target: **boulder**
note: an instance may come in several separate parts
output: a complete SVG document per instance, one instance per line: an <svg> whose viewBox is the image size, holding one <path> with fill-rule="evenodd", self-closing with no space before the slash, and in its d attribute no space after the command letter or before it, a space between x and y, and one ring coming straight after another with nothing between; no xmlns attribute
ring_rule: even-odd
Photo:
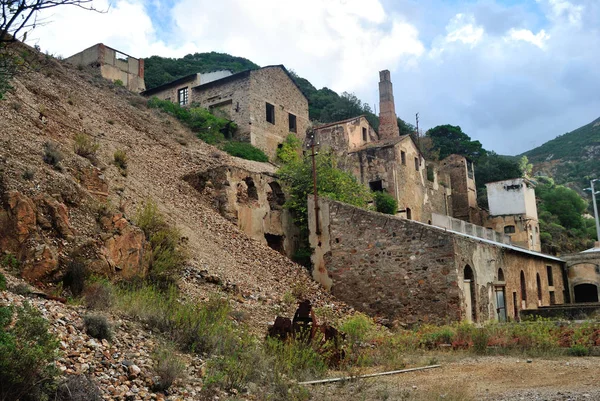
<svg viewBox="0 0 600 401"><path fill-rule="evenodd" d="M23 264L23 268L21 273L23 278L30 282L35 282L39 281L43 278L48 276L56 271L58 267L58 257L56 252L47 244L38 244L38 245L27 251L27 256Z"/></svg>
<svg viewBox="0 0 600 401"><path fill-rule="evenodd" d="M9 216L13 227L15 236L20 244L24 243L30 235L32 233L36 230L36 207L31 199L17 191L9 191L8 198Z"/></svg>

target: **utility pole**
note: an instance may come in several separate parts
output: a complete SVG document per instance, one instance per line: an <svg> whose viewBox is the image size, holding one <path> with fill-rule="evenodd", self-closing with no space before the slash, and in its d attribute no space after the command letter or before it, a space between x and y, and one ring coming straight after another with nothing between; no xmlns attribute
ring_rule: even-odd
<svg viewBox="0 0 600 401"><path fill-rule="evenodd" d="M317 180L316 162L315 158L316 154L315 151L316 139L314 130L312 130L309 135L310 137L310 142L309 146L311 147L312 166L313 182L314 209L315 217L315 230L317 235L320 235L321 233L319 221L319 208L318 203Z"/></svg>
<svg viewBox="0 0 600 401"><path fill-rule="evenodd" d="M596 199L596 195L600 193L600 191L596 192L594 188L594 182L600 181L600 179L594 179L590 180L591 188L586 188L583 190L590 191L591 191L592 198L593 204L594 214L596 226L597 236L597 241L600 241L600 224Z"/></svg>

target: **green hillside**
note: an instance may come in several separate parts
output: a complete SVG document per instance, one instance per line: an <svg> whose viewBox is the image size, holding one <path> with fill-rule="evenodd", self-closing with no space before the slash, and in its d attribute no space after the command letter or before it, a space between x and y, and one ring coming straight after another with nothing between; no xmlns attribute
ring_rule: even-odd
<svg viewBox="0 0 600 401"><path fill-rule="evenodd" d="M600 117L590 123L568 133L559 136L534 149L524 153L534 165L534 172L553 177L556 183L567 185L580 189L588 185L590 179L600 177Z"/></svg>

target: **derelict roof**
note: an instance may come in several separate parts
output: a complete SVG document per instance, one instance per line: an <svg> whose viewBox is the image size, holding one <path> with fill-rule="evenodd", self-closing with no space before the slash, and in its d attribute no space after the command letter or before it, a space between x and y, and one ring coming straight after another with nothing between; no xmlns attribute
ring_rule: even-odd
<svg viewBox="0 0 600 401"><path fill-rule="evenodd" d="M326 128L333 126L342 124L353 121L364 117L368 124L368 120L366 120L366 116L364 114L362 115L361 115L343 120L330 123L328 123L315 127L314 130L318 130Z"/></svg>
<svg viewBox="0 0 600 401"><path fill-rule="evenodd" d="M144 96L149 96L155 93L157 93L171 86L176 85L189 81L193 79L197 76L197 73L193 73L164 84L147 90L140 93Z"/></svg>
<svg viewBox="0 0 600 401"><path fill-rule="evenodd" d="M356 149L351 150L349 153L354 153L370 149L376 149L393 146L401 142L410 137L410 135L399 136L394 138L382 140L371 142Z"/></svg>
<svg viewBox="0 0 600 401"><path fill-rule="evenodd" d="M524 177L520 177L518 178L509 179L494 181L486 183L485 184L485 185L503 182L506 181L508 181L521 180L527 184L532 185L530 186L535 187L535 183L528 179Z"/></svg>
<svg viewBox="0 0 600 401"><path fill-rule="evenodd" d="M271 65L259 68L260 69L251 69L230 75L226 77L203 84L194 87L191 89L198 89L200 90L216 86L232 81L248 77L252 71L256 71L269 68L281 68L286 74L292 82L298 89L308 102L308 98L302 90L297 84L289 72L284 65L280 64L281 65Z"/></svg>

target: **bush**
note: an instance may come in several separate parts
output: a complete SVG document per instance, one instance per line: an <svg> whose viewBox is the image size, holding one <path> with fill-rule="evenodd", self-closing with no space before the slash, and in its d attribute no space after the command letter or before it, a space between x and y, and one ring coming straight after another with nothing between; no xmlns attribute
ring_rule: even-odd
<svg viewBox="0 0 600 401"><path fill-rule="evenodd" d="M18 260L14 255L9 253L4 256L0 261L0 265L5 268L14 270L18 269L20 264Z"/></svg>
<svg viewBox="0 0 600 401"><path fill-rule="evenodd" d="M577 344L569 348L569 354L573 356L579 356L577 357L588 356L590 353L590 348L583 345Z"/></svg>
<svg viewBox="0 0 600 401"><path fill-rule="evenodd" d="M101 315L86 315L83 320L85 325L86 333L92 337L101 340L105 339L110 340L112 337L112 329L106 317Z"/></svg>
<svg viewBox="0 0 600 401"><path fill-rule="evenodd" d="M172 385L175 380L182 379L185 375L185 369L186 367L184 363L180 358L176 356L174 350L168 347L163 347L154 352L153 357L155 364L154 370L159 379L159 381L154 384L153 389L155 391L165 391Z"/></svg>
<svg viewBox="0 0 600 401"><path fill-rule="evenodd" d="M113 82L115 86L120 87L124 87L124 84L122 80L118 79L117 79Z"/></svg>
<svg viewBox="0 0 600 401"><path fill-rule="evenodd" d="M0 291L3 291L7 289L7 283L6 278L1 272L0 275Z"/></svg>
<svg viewBox="0 0 600 401"><path fill-rule="evenodd" d="M102 394L95 382L89 377L85 375L69 375L66 380L59 384L54 401L102 401Z"/></svg>
<svg viewBox="0 0 600 401"><path fill-rule="evenodd" d="M21 307L17 308L17 319L11 327L13 308L7 307L0 307L0 400L18 400L25 401L42 399L51 392L58 372L53 363L57 356L58 341L48 330L48 323L39 311L26 302Z"/></svg>
<svg viewBox="0 0 600 401"><path fill-rule="evenodd" d="M126 170L127 168L127 162L128 160L126 151L121 149L117 149L114 153L113 158L114 156L114 164L119 168L122 170Z"/></svg>
<svg viewBox="0 0 600 401"><path fill-rule="evenodd" d="M268 158L265 153L261 150L246 142L242 142L232 141L233 142L228 142L223 146L223 150L233 156L239 157L244 159L262 162L267 162Z"/></svg>
<svg viewBox="0 0 600 401"><path fill-rule="evenodd" d="M58 148L58 145L52 142L47 142L43 144L44 152L43 161L58 170L60 169L59 163L63 160L64 156L63 155Z"/></svg>
<svg viewBox="0 0 600 401"><path fill-rule="evenodd" d="M283 163L297 162L300 158L300 152L302 144L295 134L289 134L284 141L276 151L277 159Z"/></svg>
<svg viewBox="0 0 600 401"><path fill-rule="evenodd" d="M376 191L378 192L374 192L374 198L377 212L393 215L397 213L398 208L398 204L396 199L391 195L386 192L382 192Z"/></svg>
<svg viewBox="0 0 600 401"><path fill-rule="evenodd" d="M88 278L90 274L89 270L83 260L75 258L68 262L65 275L63 278L63 285L70 290L73 296L77 297L81 295L85 287L85 283Z"/></svg>
<svg viewBox="0 0 600 401"><path fill-rule="evenodd" d="M84 291L84 297L85 303L88 308L99 310L105 310L110 308L113 303L114 298L114 294L113 287L108 282L100 280L87 285Z"/></svg>
<svg viewBox="0 0 600 401"><path fill-rule="evenodd" d="M74 144L74 152L79 155L83 157L88 158L94 156L100 145L94 141L90 136L82 133L77 133L74 139L75 143Z"/></svg>

